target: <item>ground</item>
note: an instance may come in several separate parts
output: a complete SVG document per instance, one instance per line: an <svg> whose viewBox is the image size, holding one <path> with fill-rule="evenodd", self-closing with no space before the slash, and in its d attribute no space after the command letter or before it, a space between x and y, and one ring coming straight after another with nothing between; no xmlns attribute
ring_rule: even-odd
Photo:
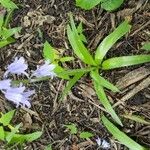
<svg viewBox="0 0 150 150"><path fill-rule="evenodd" d="M97 46L104 37L113 31L115 27L121 23L125 18L129 19L132 26L131 32L115 44L107 56L108 57L148 53L140 49L142 42L150 41L150 3L146 0L126 0L120 8L114 12L107 12L98 7L95 8L90 11L85 11L75 6L74 0L16 0L15 2L19 5L19 9L14 12L10 26L12 27L21 26L22 30L20 34L15 36L17 40L15 43L1 49L0 52L0 74L2 75L7 64L10 63L15 56L24 56L30 65L31 70L35 68L43 59L42 54L43 44L46 40L50 43L64 56L75 56L68 42L66 34L66 26L68 23L68 13L72 12L76 23L83 22L84 32L88 41L87 48L88 46L93 54ZM13 122L17 124L18 123L23 122L22 133L30 133L33 131L42 130L43 134L41 138L30 144L24 145L24 149L31 150L42 150L49 144L53 144L53 150L94 150L98 149L95 139L98 137L104 138L111 143L111 150L127 150L127 148L117 142L108 132L102 124L99 118L100 114L104 113L101 105L93 89L91 81L88 75L82 78L72 89L69 94L63 102L59 100L60 95L67 81L61 79L55 78L51 80L37 83L31 86L31 88L36 88L36 93L32 100L32 109L18 109ZM119 102L115 109L120 116L126 113L143 116L147 121L150 120L150 64L145 64L139 66L124 68L106 72L103 74L107 79L120 87L121 93L117 94L107 91L107 94L112 104ZM122 118L124 126L119 128L126 133L136 141L142 145L150 148L150 126L132 121L126 118ZM94 133L95 136L89 140L81 140L78 135L71 136L64 126L64 124L75 123L77 126L79 131L88 131ZM6 112L16 107L7 101L1 95L0 100L0 109L2 112ZM80 67L85 65L77 58L73 62L64 64L66 67L71 69ZM120 103L120 100L124 100L124 103ZM14 149L18 149L16 146Z"/></svg>

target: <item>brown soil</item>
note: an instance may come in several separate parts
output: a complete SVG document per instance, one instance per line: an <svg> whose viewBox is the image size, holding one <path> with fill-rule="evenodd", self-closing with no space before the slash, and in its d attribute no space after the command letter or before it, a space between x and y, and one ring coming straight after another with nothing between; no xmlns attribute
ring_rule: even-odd
<svg viewBox="0 0 150 150"><path fill-rule="evenodd" d="M72 11L76 23L83 22L84 28L84 32L88 41L87 48L88 46L93 54L96 48L102 39L112 31L120 23L126 18L131 19L132 28L130 33L119 41L110 51L107 56L108 57L148 53L144 51L140 50L141 42L150 41L150 3L146 0L126 0L124 4L119 9L114 12L109 13L98 7L95 8L90 11L85 11L75 7L74 0L16 0L16 3L20 5L18 10L16 10L12 18L11 27L22 26L22 31L15 43L1 49L0 52L0 65L1 69L0 73L4 71L7 64L16 56L24 56L30 65L31 69L35 68L39 61L43 59L42 54L43 43L47 40L50 43L62 53L62 55L70 56L74 55L68 42L65 29L68 22L68 13ZM18 109L14 119L15 124L23 122L22 133L31 133L32 131L43 130L43 134L41 138L30 144L24 145L24 149L29 150L42 150L49 144L53 144L53 150L94 150L98 149L95 139L99 137L103 138L111 142L112 146L111 150L127 150L127 148L115 141L99 120L99 116L104 113L101 109L101 105L93 89L90 78L86 76L79 81L72 89L65 101L61 102L59 101L59 97L66 83L66 81L57 78L32 85L36 90L36 94L32 100L32 106L31 110ZM141 83L145 80L150 78L150 64L147 64L139 66L124 68L106 72L104 76L115 84L124 84L122 78L133 70L132 79L127 78L128 82L133 81L136 77L135 72L142 72L146 70L146 76L140 74L140 79L136 81L136 80L129 86L124 86L121 94L115 94L109 91L107 93L112 103L114 104L130 92L133 93L132 89L138 88L139 83L143 87L137 92L134 93L131 97L127 98L124 104L119 104L115 109L117 113L121 115L127 113L143 116L145 119L150 121L150 85ZM125 132L137 142L147 147L150 147L150 126L142 124L123 118L122 118L124 126L120 129ZM84 140L80 139L78 134L73 136L67 131L64 124L75 123L77 126L79 131L87 131L92 132L95 136L89 140ZM6 112L14 108L16 108L2 97L1 96L0 105L0 109L2 112ZM77 59L71 63L66 63L65 66L71 69L80 67L85 65L78 59ZM43 17L47 15L47 19L43 21ZM42 35L38 34L40 29ZM0 149L5 149L3 145ZM21 149L16 147L13 149ZM143 68L140 70L136 69Z"/></svg>

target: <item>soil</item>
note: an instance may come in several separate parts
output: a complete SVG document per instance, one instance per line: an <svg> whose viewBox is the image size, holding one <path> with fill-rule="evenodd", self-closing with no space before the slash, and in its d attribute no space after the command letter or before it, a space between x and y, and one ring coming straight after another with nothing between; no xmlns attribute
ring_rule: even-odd
<svg viewBox="0 0 150 150"><path fill-rule="evenodd" d="M43 59L42 54L43 44L46 40L50 43L64 56L75 56L69 44L66 34L66 26L69 21L68 13L72 12L76 23L83 22L84 32L88 41L87 46L92 54L94 54L96 48L103 38L113 31L115 27L121 23L125 18L129 19L132 26L130 33L116 43L108 53L107 58L117 56L123 56L143 53L148 54L149 52L141 50L140 48L143 42L150 41L150 2L147 0L126 0L120 8L113 12L107 12L103 10L98 6L89 11L85 11L75 6L74 0L16 0L15 3L19 5L19 9L14 12L10 25L12 27L21 26L22 30L20 34L15 36L16 42L0 50L0 74L2 75L8 63L10 63L15 56L24 56L30 65L31 70L35 68ZM72 89L66 98L63 102L59 100L61 92L62 92L66 84L65 80L57 78L47 81L36 83L30 87L36 89L36 94L32 100L32 109L24 109L18 108L13 123L16 124L23 122L22 133L30 133L39 130L44 132L41 138L29 144L24 144L23 148L27 150L43 150L47 145L52 144L53 150L93 150L100 149L96 143L95 138L100 137L105 139L112 145L110 150L127 150L127 148L115 140L112 136L105 128L99 118L99 116L105 113L101 108L102 106L97 97L94 91L91 80L88 75L80 80ZM120 116L124 114L130 114L139 115L145 118L145 120L150 121L150 86L148 82L144 85L144 81L150 81L150 65L148 62L147 64L124 68L106 72L104 74L105 77L114 84L123 85L122 92L118 94L115 94L109 91L106 91L112 104L114 104L124 98L128 94L132 95L126 98L124 103L119 103L115 108L116 111ZM150 125L147 125L135 122L125 118L122 118L124 126L119 128L140 144L150 148ZM95 136L87 140L79 139L79 133L76 135L71 135L69 131L63 126L70 123L76 124L79 132L86 131L93 133ZM7 102L1 94L0 101L0 109L2 112L6 112L15 108L14 104ZM78 68L85 65L77 58L73 62L64 64L66 67L72 69ZM3 143L0 149L5 149ZM17 146L12 148L15 149L21 149ZM130 79L127 75L131 72ZM123 82L126 75L128 77L124 80L127 82Z"/></svg>

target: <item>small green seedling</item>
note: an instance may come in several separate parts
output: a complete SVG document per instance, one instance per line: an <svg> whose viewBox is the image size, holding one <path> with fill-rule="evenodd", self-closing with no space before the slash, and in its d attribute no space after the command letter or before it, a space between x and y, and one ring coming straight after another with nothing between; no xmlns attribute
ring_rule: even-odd
<svg viewBox="0 0 150 150"><path fill-rule="evenodd" d="M101 4L101 8L102 8L108 11L112 11L120 7L121 5L124 1L125 0L91 0L93 1L87 0L76 0L76 6L78 6L82 8L82 9L89 10L95 7L96 5Z"/></svg>
<svg viewBox="0 0 150 150"><path fill-rule="evenodd" d="M76 125L72 123L72 124L67 125L63 125L69 130L70 130L70 133L73 134L77 134L78 130L77 132L77 128Z"/></svg>
<svg viewBox="0 0 150 150"><path fill-rule="evenodd" d="M150 62L150 55L143 55L127 56L117 57L106 59L106 55L107 53L111 48L119 39L130 31L131 27L127 21L122 22L119 26L102 41L97 48L94 57L90 54L89 50L87 49L85 45L86 39L82 32L82 27L81 22L77 28L76 28L72 15L70 15L70 25L67 26L67 34L70 44L71 45L74 52L87 66L86 68L69 70L63 68L59 66L55 55L55 50L50 45L48 49L47 47L47 53L45 49L44 51L44 55L45 59L54 60L58 67L56 67L57 73L58 76L63 78L65 79L69 79L69 81L66 87L63 91L62 96L62 100L74 85L80 78L88 73L89 73L93 82L94 87L98 97L101 103L105 108L106 110L119 125L123 125L120 119L112 107L106 95L104 90L105 88L112 91L113 92L119 92L119 89L116 87L114 85L104 78L102 76L103 71L108 70L110 70L127 66L131 66L148 62Z"/></svg>
<svg viewBox="0 0 150 150"><path fill-rule="evenodd" d="M15 111L16 110L12 110L12 111L7 112L9 113L3 114L1 112L0 123L0 140L6 142L6 143L11 145L14 144L21 144L25 142L31 142L39 138L42 134L42 132L36 132L29 134L20 134L19 132L19 128L20 128L22 124L21 123L17 125L14 128L10 123L14 115ZM9 130L4 129L7 127Z"/></svg>
<svg viewBox="0 0 150 150"><path fill-rule="evenodd" d="M78 131L77 126L73 123L72 123L68 125L64 125L70 132L72 135L79 133L79 137L83 139L88 139L94 136L95 135L90 132L85 131L81 132Z"/></svg>
<svg viewBox="0 0 150 150"><path fill-rule="evenodd" d="M108 59L106 59L106 55L110 48L124 35L130 31L131 27L132 26L128 24L128 21L125 21L119 25L116 29L103 40L96 49L95 58L93 58L89 51L85 46L83 42L78 33L78 31L73 20L72 16L70 16L70 25L67 26L67 33L69 41L73 49L75 54L86 64L88 65L88 69L82 69L74 70L74 76L69 82L65 90L64 89L65 95L74 84L77 81L85 74L89 72L93 81L94 87L99 98L101 103L103 104L106 110L118 124L122 125L121 121L111 106L104 91L104 87L114 92L119 92L119 89L112 84L107 80L102 77L102 71L109 70L126 66L130 66L147 62L150 62L150 55L142 55L130 56L116 57Z"/></svg>

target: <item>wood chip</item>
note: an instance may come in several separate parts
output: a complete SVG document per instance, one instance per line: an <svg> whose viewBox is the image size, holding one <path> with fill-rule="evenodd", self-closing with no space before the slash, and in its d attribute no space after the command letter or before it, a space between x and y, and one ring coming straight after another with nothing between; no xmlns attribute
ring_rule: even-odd
<svg viewBox="0 0 150 150"><path fill-rule="evenodd" d="M150 85L150 76L145 79L138 85L130 91L124 96L121 98L121 100L116 103L115 103L113 107L115 107L123 103L131 98L136 94L142 90L146 88Z"/></svg>
<svg viewBox="0 0 150 150"><path fill-rule="evenodd" d="M124 89L130 85L131 85L143 79L147 76L150 75L150 70L147 69L143 67L142 67L140 68L139 68L130 72L123 77L124 78L119 79L117 83L116 82L116 86L121 90Z"/></svg>

